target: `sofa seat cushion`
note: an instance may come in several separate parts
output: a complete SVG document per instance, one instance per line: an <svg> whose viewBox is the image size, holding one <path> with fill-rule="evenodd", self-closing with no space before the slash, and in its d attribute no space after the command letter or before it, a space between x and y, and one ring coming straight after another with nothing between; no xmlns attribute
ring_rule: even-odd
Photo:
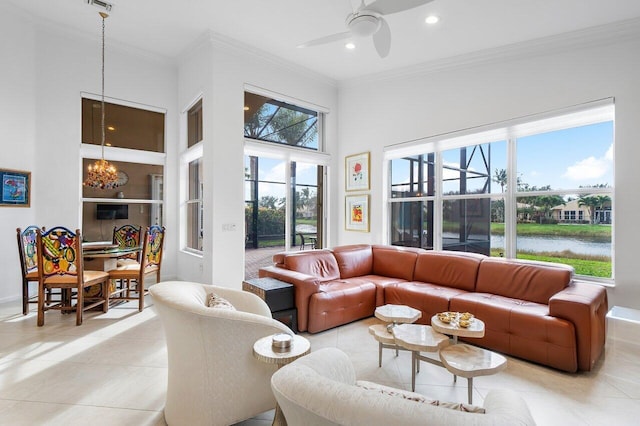
<svg viewBox="0 0 640 426"><path fill-rule="evenodd" d="M551 297L565 288L571 283L573 275L573 267L565 265L545 262L536 262L521 260L494 258L486 258L481 263L479 268L475 291L481 293L488 293L545 304L548 304Z"/></svg>
<svg viewBox="0 0 640 426"><path fill-rule="evenodd" d="M446 286L420 282L402 282L389 285L385 288L385 303L390 304L408 305L422 312L422 316L416 323L429 324L432 316L439 312L448 311L451 299L459 295L466 294L466 291Z"/></svg>
<svg viewBox="0 0 640 426"><path fill-rule="evenodd" d="M313 333L331 328L373 315L375 309L376 293L376 285L369 281L355 278L353 279L337 280L328 282L324 282L319 285L319 292L312 295L309 302L308 323L308 331Z"/></svg>
<svg viewBox="0 0 640 426"><path fill-rule="evenodd" d="M387 286L398 283L405 282L407 281L399 278L395 278L376 275L366 275L357 278L374 283L376 287L376 306L381 306L387 303L385 300L385 290Z"/></svg>
<svg viewBox="0 0 640 426"><path fill-rule="evenodd" d="M414 274L413 281L419 281L444 286L458 288L467 291L474 291L479 267L481 263L486 256L480 254L448 251L426 251L428 252L418 254Z"/></svg>
<svg viewBox="0 0 640 426"><path fill-rule="evenodd" d="M450 306L450 311L470 312L485 323L485 336L480 339L465 339L466 341L495 350L567 371L573 372L577 370L576 337L574 325L568 321L548 315L548 305L532 302L486 293L467 293L458 295L451 299Z"/></svg>

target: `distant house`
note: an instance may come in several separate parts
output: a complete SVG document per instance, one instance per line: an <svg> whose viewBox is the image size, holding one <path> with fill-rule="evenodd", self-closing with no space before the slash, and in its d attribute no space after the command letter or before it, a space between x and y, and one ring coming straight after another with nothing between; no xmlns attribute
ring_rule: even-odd
<svg viewBox="0 0 640 426"><path fill-rule="evenodd" d="M552 217L560 223L590 223L590 211L588 206L579 206L579 199L574 200L568 201L565 204L556 206L552 208ZM611 224L611 201L604 203L603 207L595 211L594 223L599 224Z"/></svg>

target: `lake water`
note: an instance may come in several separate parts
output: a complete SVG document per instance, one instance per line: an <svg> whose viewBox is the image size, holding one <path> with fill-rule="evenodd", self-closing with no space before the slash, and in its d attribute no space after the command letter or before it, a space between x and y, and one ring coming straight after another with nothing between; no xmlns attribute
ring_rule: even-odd
<svg viewBox="0 0 640 426"><path fill-rule="evenodd" d="M549 236L541 237L521 236L517 238L517 249L536 252L548 251L549 252L560 252L565 250L569 250L576 254L597 255L611 256L611 242L600 242L569 238L553 237ZM491 248L504 247L504 236L499 236L491 235Z"/></svg>

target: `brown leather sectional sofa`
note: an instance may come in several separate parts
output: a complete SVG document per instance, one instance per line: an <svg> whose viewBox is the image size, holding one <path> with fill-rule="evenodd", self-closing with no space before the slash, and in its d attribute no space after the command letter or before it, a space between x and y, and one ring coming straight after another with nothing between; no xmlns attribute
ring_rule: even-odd
<svg viewBox="0 0 640 426"><path fill-rule="evenodd" d="M608 309L606 292L603 287L573 281L573 268L560 264L499 259L471 253L427 250L378 245L350 245L331 249L281 253L274 256L274 265L260 269L260 277L272 277L294 284L299 330L315 333L373 315L375 308L385 304L405 304L422 311L421 323L428 324L435 313L446 311L470 312L485 322L485 336L481 339L467 339L471 343L565 371L591 370L603 351L605 340L605 316Z"/></svg>

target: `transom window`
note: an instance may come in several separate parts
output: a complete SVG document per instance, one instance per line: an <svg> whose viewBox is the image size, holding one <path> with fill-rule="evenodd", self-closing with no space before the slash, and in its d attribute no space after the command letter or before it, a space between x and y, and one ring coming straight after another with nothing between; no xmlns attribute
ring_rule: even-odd
<svg viewBox="0 0 640 426"><path fill-rule="evenodd" d="M244 134L246 138L317 150L319 149L318 124L318 112L299 106L294 105L265 96L245 92L244 121Z"/></svg>

